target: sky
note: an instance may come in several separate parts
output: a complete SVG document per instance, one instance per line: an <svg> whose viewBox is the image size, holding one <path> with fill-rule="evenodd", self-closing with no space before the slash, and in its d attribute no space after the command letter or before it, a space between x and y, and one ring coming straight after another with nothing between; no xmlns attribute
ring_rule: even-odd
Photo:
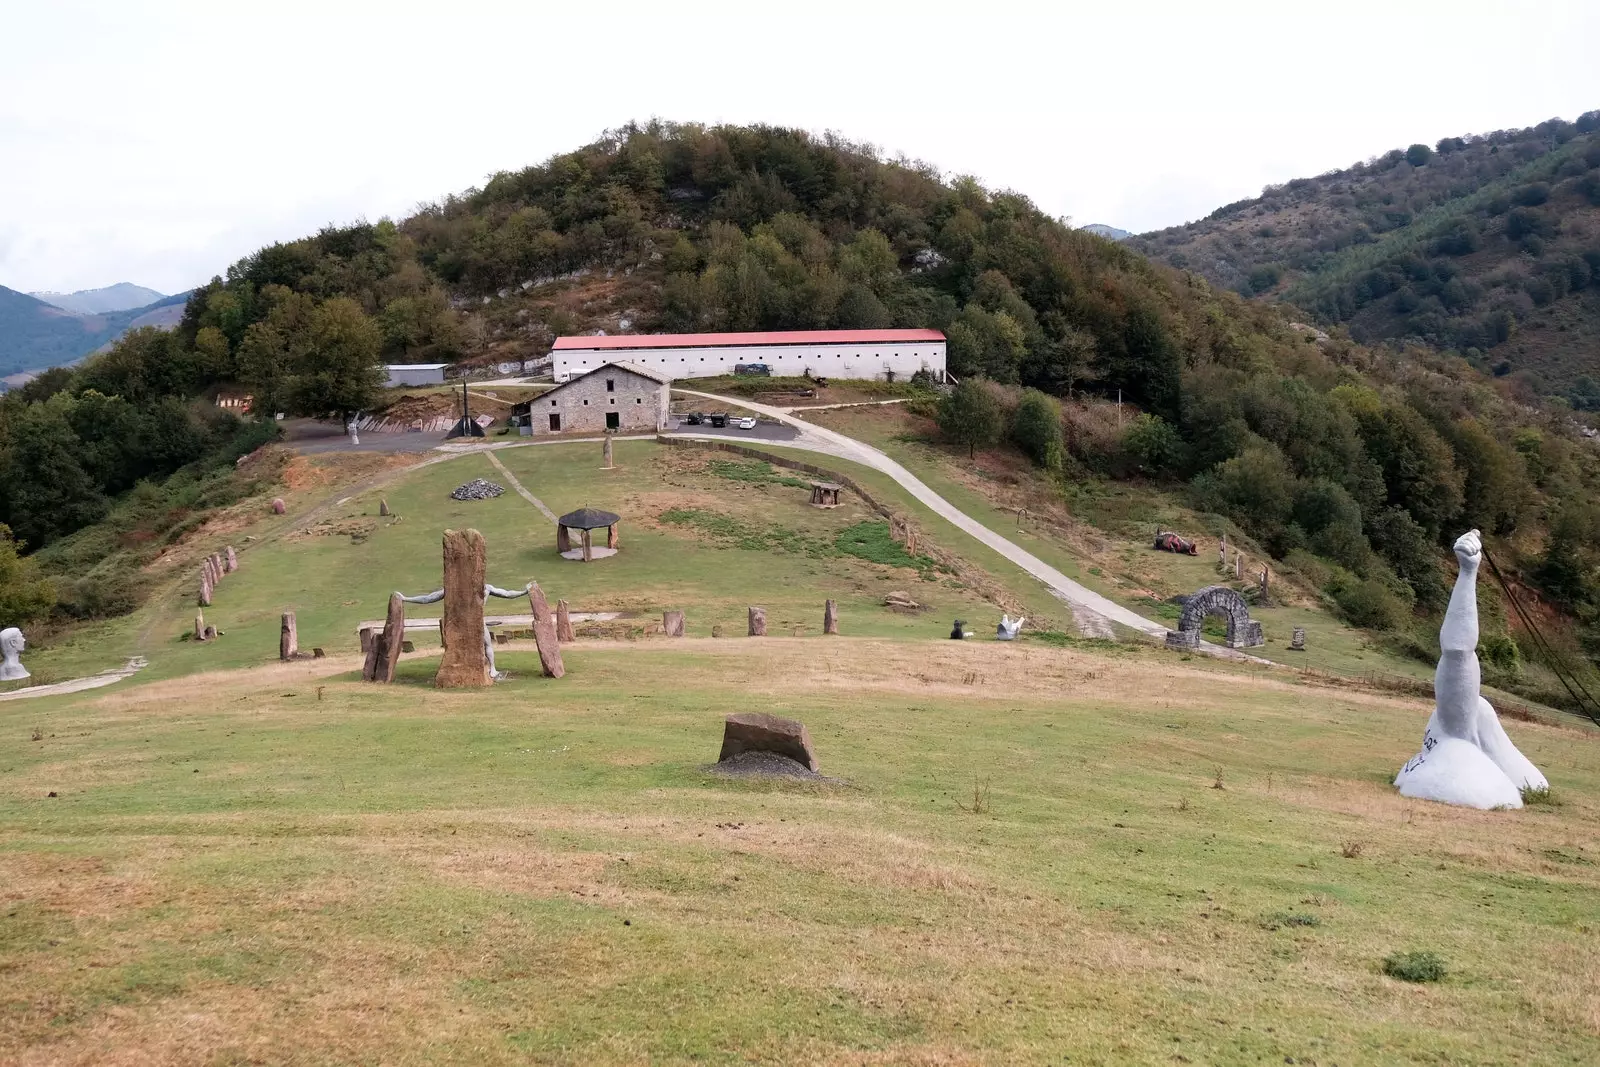
<svg viewBox="0 0 1600 1067"><path fill-rule="evenodd" d="M631 120L764 123L837 133L1029 196L1047 213L1142 232L1192 220L1274 183L1336 169L1415 142L1533 124L1600 108L1600 4L1585 0L1320 2L975 2L629 3L275 1L270 4L55 0L0 0L0 286L65 292L128 281L171 293L203 283L260 246L359 218L402 217L418 205L580 146Z"/></svg>

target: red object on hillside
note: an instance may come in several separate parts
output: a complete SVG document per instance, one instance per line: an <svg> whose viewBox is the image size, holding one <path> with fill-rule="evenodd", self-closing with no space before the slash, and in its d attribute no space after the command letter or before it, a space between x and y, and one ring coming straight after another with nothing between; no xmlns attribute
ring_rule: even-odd
<svg viewBox="0 0 1600 1067"><path fill-rule="evenodd" d="M1180 554L1198 555L1198 547L1197 543L1184 538L1175 533L1169 532L1157 533L1153 548Z"/></svg>
<svg viewBox="0 0 1600 1067"><path fill-rule="evenodd" d="M667 348L724 346L944 342L946 337L941 331L929 329L877 329L869 330L789 331L732 333L565 336L555 339L553 350Z"/></svg>

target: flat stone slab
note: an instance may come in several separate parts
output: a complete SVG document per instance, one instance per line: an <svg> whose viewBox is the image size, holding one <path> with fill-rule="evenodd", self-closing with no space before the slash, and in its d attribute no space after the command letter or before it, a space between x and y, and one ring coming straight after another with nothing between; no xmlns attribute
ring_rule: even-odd
<svg viewBox="0 0 1600 1067"><path fill-rule="evenodd" d="M618 550L600 545L592 545L590 552L590 560L608 557L617 554ZM583 553L581 547L568 550L560 553L561 557L568 560L583 561Z"/></svg>
<svg viewBox="0 0 1600 1067"><path fill-rule="evenodd" d="M787 758L815 774L819 769L809 735L805 726L798 721L762 713L751 712L730 715L726 717L723 742L719 757L719 764L746 753L759 752Z"/></svg>

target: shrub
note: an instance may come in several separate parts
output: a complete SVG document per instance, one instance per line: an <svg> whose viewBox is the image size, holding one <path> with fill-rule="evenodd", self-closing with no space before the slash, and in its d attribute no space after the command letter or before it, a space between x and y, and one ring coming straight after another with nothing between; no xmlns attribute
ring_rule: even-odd
<svg viewBox="0 0 1600 1067"><path fill-rule="evenodd" d="M1414 951L1392 954L1383 961L1382 968L1384 975L1400 980L1419 983L1440 981L1445 977L1446 969L1443 960L1434 953L1427 951Z"/></svg>
<svg viewBox="0 0 1600 1067"><path fill-rule="evenodd" d="M1060 408L1055 400L1037 389L1025 389L1011 420L1010 435L1012 442L1039 465L1052 470L1059 470L1064 461Z"/></svg>
<svg viewBox="0 0 1600 1067"><path fill-rule="evenodd" d="M1002 425L1002 412L997 399L985 383L978 379L968 378L959 383L954 390L941 400L937 416L941 431L951 443L968 448L969 457L975 455L976 448L994 444L999 438Z"/></svg>
<svg viewBox="0 0 1600 1067"><path fill-rule="evenodd" d="M1183 458L1184 444L1176 429L1159 417L1151 414L1141 413L1130 424L1122 436L1121 450L1133 467L1143 474L1154 475L1170 472L1179 467Z"/></svg>
<svg viewBox="0 0 1600 1067"><path fill-rule="evenodd" d="M1390 584L1376 578L1362 579L1341 569L1335 573L1326 590L1334 599L1341 613L1352 625L1373 630L1388 631L1401 629L1409 620L1412 605Z"/></svg>

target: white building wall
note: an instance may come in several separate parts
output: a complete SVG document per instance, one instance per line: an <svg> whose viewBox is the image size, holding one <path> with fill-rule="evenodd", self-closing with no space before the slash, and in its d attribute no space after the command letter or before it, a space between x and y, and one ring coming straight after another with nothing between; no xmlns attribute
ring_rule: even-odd
<svg viewBox="0 0 1600 1067"><path fill-rule="evenodd" d="M386 387L413 387L443 384L445 380L444 372L446 365L404 364L400 365L386 365L387 378Z"/></svg>
<svg viewBox="0 0 1600 1067"><path fill-rule="evenodd" d="M705 377L732 374L737 364L766 363L774 376L802 376L808 369L813 376L847 379L884 379L890 369L900 381L925 368L942 381L946 364L946 342L911 342L812 345L788 344L670 348L606 349L560 349L552 352L554 381L560 382L611 362L626 362L678 378Z"/></svg>

